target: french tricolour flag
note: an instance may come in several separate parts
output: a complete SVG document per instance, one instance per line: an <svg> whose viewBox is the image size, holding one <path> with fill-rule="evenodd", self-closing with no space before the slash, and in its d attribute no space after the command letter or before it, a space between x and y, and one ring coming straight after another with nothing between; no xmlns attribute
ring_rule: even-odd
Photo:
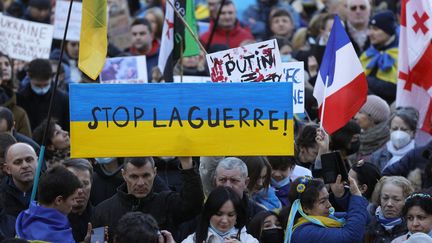
<svg viewBox="0 0 432 243"><path fill-rule="evenodd" d="M362 66L338 16L335 16L334 23L329 37L315 85L313 94L318 103L320 118L321 116L321 124L327 133L331 134L342 127L355 115L365 102L367 97L367 81Z"/></svg>

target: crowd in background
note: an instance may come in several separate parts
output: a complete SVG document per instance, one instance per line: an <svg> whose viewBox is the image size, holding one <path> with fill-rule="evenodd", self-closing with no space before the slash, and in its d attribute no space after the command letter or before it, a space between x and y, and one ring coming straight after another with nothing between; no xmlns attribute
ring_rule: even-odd
<svg viewBox="0 0 432 243"><path fill-rule="evenodd" d="M295 156L266 156L180 157L100 158L70 159L68 84L96 82L78 70L79 41L65 41L65 54L60 61L60 41L54 39L49 59L35 59L29 62L14 59L0 52L0 242L25 242L35 240L50 242L89 242L98 235L110 242L273 242L368 242L432 242L432 140L430 134L418 129L419 112L413 107L395 107L398 57L400 1L378 0L196 0L196 16L200 23L199 38L209 53L276 38L283 62L303 61L305 72L305 116L295 117ZM312 94L326 44L336 13L340 17L365 71L369 87L367 101L351 121L330 136L319 126L317 104ZM127 0L130 46L121 48L109 40L107 57L113 57L145 55L149 82L166 82L157 67L166 3L162 0ZM5 15L41 23L53 23L56 0L0 0L0 11ZM182 58L172 67L175 74L201 76L209 76L204 54ZM337 150L348 174L346 178L340 175L330 183L324 184L323 157ZM47 128L47 140L36 202L30 202L39 152ZM54 89L53 79L57 73L59 77L52 121L47 121L49 98ZM123 0L108 0L109 12Z"/></svg>

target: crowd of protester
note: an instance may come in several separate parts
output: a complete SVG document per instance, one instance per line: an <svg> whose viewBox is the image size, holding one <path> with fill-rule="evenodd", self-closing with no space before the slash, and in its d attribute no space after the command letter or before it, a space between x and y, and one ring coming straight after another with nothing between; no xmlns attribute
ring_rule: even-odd
<svg viewBox="0 0 432 243"><path fill-rule="evenodd" d="M414 107L395 107L398 55L400 1L378 0L196 0L196 16L208 29L199 31L201 41L209 53L270 39L277 39L283 62L303 61L305 72L305 116L295 117L294 156L269 156L177 157L95 158L70 159L68 84L95 82L78 70L79 41L65 41L65 54L60 61L60 41L53 41L50 59L35 59L29 62L13 59L0 52L0 242L95 242L179 242L261 242L266 243L289 242L375 242L432 242L432 140L430 135L419 129L419 113ZM317 106L312 93L335 14L340 17L365 71L369 87L367 101L351 121L330 136L319 126ZM166 82L157 66L166 2L162 0L128 0L130 41L129 47L123 50L110 41L107 56L112 57L145 55L149 82ZM0 14L41 23L52 23L56 0L0 0ZM204 56L183 57L172 67L175 74L209 76ZM337 175L335 181L324 184L323 158L334 151L338 151L348 176ZM36 200L31 202L38 157L46 130L47 138ZM51 122L46 121L51 93L57 88ZM108 1L109 10L122 1ZM58 72L59 84L54 88L53 78Z"/></svg>

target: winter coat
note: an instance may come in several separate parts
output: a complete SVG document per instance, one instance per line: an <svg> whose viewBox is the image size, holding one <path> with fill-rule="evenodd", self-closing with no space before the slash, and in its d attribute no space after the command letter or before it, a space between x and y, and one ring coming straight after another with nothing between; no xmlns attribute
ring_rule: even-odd
<svg viewBox="0 0 432 243"><path fill-rule="evenodd" d="M72 213L72 212L67 215L72 231L73 237L76 242L83 242L85 237L87 233L88 225L89 222L91 222L91 218L94 208L91 204L89 201L86 208L82 213L83 214Z"/></svg>
<svg viewBox="0 0 432 243"><path fill-rule="evenodd" d="M42 95L38 95L32 90L30 85L26 85L24 89L17 94L17 104L21 106L27 113L33 131L47 116L50 100L50 95L53 90L54 86L52 84L50 90L46 94ZM58 120L58 123L64 130L69 131L69 103L67 94L59 90L58 89L54 98L54 104L52 112L53 116Z"/></svg>
<svg viewBox="0 0 432 243"><path fill-rule="evenodd" d="M256 239L251 235L246 232L246 228L244 226L241 230L240 237L240 242L243 243L258 243L258 240ZM219 236L215 235L212 231L209 230L208 232L208 236L207 237L206 242L211 243L223 243L223 241L220 241ZM183 243L196 243L194 237L195 237L195 233L190 235L186 238L186 239L181 242Z"/></svg>
<svg viewBox="0 0 432 243"><path fill-rule="evenodd" d="M11 216L7 214L4 208L0 208L0 241L1 241L7 238L11 238L15 236L15 217Z"/></svg>
<svg viewBox="0 0 432 243"><path fill-rule="evenodd" d="M16 226L17 236L22 239L31 240L36 240L57 243L75 243L72 234L72 230L69 224L68 217L56 209L44 207L39 205L33 201L28 209L20 213L17 219Z"/></svg>
<svg viewBox="0 0 432 243"><path fill-rule="evenodd" d="M366 226L368 217L368 213L366 209L368 202L364 197L352 195L350 198L349 206L346 217L346 222L344 226L340 228L327 228L311 223L305 223L299 226L293 232L291 240L292 243L304 243L327 242L347 243L362 242L363 236Z"/></svg>
<svg viewBox="0 0 432 243"><path fill-rule="evenodd" d="M12 178L8 176L3 179L0 188L0 196L4 203L4 208L7 214L17 217L19 213L29 207L30 199L32 189L29 189L29 191L25 192L20 191L15 185Z"/></svg>
<svg viewBox="0 0 432 243"><path fill-rule="evenodd" d="M28 137L31 137L32 135L29 118L28 117L26 111L21 107L17 105L16 96L16 94L12 91L10 91L10 99L5 102L5 103L1 105L4 106L11 110L13 114L15 123L14 127L16 131Z"/></svg>
<svg viewBox="0 0 432 243"><path fill-rule="evenodd" d="M400 160L384 169L382 173L383 176L393 176L397 175L405 177L413 170L417 168L424 170L427 164L430 163L430 159L427 159L432 157L432 140L427 145L420 147L415 148L409 152Z"/></svg>
<svg viewBox="0 0 432 243"><path fill-rule="evenodd" d="M368 242L379 243L390 243L396 238L407 233L408 231L405 221L401 224L394 226L394 228L389 231L385 230L385 228L380 224L376 218L377 217L372 217L372 219L368 226L367 225L366 231L365 242L370 243Z"/></svg>
<svg viewBox="0 0 432 243"><path fill-rule="evenodd" d="M246 40L255 40L251 33L248 29L244 28L240 25L239 21L236 21L234 28L230 30L220 28L216 28L211 44L212 45L218 44L222 45L226 45L230 48L234 48L239 47L242 42ZM209 30L201 35L200 38L205 45L207 45L211 34L211 30L212 30L214 26L214 22L211 20Z"/></svg>
<svg viewBox="0 0 432 243"><path fill-rule="evenodd" d="M200 178L194 169L187 170L182 170L182 174L184 185L182 192L180 193L169 191L165 191L158 193L152 191L144 198L136 198L133 194L128 194L126 184L122 184L117 190L115 195L96 206L92 219L92 223L94 227L109 226L109 229L114 230L119 219L128 212L137 211L150 214L157 220L159 228L168 230L173 233L176 226L183 222L191 219L199 213L202 207L204 199Z"/></svg>

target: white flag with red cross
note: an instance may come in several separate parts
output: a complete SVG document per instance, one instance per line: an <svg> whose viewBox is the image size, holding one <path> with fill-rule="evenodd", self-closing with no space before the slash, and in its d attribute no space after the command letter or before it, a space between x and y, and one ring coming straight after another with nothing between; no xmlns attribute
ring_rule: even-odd
<svg viewBox="0 0 432 243"><path fill-rule="evenodd" d="M429 0L402 0L401 7L401 24L399 44L398 69L399 69L396 103L396 106L411 106L419 109L419 127L432 135L431 119L432 113L432 2Z"/></svg>

